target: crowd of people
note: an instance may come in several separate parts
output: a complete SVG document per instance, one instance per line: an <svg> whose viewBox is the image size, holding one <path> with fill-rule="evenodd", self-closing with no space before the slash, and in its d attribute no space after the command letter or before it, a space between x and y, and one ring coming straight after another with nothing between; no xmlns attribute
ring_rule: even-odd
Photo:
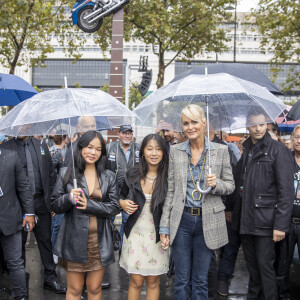
<svg viewBox="0 0 300 300"><path fill-rule="evenodd" d="M226 133L217 134L213 130L206 136L206 119L202 107L193 104L185 107L181 113L182 132L175 132L164 123L152 134L147 135L140 144L133 141L133 128L125 124L119 128L119 138L117 142L105 143L102 134L96 131L96 123L93 117L83 116L78 119L77 129L78 133L72 142L65 131L57 132L53 139L44 140L39 137L20 136L9 140L0 145L0 238L2 254L2 268L7 267L11 282L12 296L16 299L28 299L28 283L31 275L25 272L25 247L28 231L33 231L37 242L44 269L44 280L43 287L57 293L66 293L66 300L83 299L82 290L86 287L88 299L101 299L103 289L111 285L104 280L106 267L115 262L113 234L111 224L117 214L122 213L120 256L119 264L130 276L128 300L140 299L142 288L145 282L147 299L160 299L160 276L168 272L174 275L174 300L207 299L217 293L224 297L228 296L228 284L233 275L237 256L241 244L250 276L247 299L290 299L289 276L295 245L300 249L300 125L296 126L291 138L292 147L279 138L273 125L267 125L264 112L250 113L247 118L249 136L240 140L237 144L227 143ZM55 270L59 258L67 274L67 287L59 284ZM217 285L216 289L209 290L211 277L216 279Z"/></svg>

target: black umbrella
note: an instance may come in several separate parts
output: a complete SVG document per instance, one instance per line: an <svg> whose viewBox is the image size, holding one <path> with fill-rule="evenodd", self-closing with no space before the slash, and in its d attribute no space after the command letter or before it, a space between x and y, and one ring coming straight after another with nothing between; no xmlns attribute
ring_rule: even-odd
<svg viewBox="0 0 300 300"><path fill-rule="evenodd" d="M283 95L283 93L265 74L261 71L254 67L249 64L235 63L215 63L213 64L209 64L204 66L193 68L176 76L171 82L173 82L188 76L192 74L200 74L205 75L205 70L207 67L207 73L209 74L222 73L226 73L245 80L255 83L268 89L272 93L278 95Z"/></svg>
<svg viewBox="0 0 300 300"><path fill-rule="evenodd" d="M286 116L287 119L291 120L296 121L300 119L300 101L297 101L290 110L288 114Z"/></svg>

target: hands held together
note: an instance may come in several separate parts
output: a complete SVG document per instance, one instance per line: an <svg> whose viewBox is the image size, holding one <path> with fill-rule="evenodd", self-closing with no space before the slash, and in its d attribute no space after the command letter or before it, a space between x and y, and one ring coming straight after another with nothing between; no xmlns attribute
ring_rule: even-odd
<svg viewBox="0 0 300 300"><path fill-rule="evenodd" d="M160 234L160 236L161 246L163 250L167 250L169 248L170 244L170 239L168 234Z"/></svg>

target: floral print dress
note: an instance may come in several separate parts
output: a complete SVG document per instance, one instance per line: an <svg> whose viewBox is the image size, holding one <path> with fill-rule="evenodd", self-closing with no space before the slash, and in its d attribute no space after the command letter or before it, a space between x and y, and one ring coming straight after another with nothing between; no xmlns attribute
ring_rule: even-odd
<svg viewBox="0 0 300 300"><path fill-rule="evenodd" d="M169 250L163 250L160 242L156 243L156 233L152 214L150 210L151 199L152 195L150 194L145 194L146 201L139 217L132 229L128 238L128 240L124 234L123 241L122 252L120 260L120 266L126 270L130 274L139 274L143 276L155 276L167 273L169 266Z"/></svg>

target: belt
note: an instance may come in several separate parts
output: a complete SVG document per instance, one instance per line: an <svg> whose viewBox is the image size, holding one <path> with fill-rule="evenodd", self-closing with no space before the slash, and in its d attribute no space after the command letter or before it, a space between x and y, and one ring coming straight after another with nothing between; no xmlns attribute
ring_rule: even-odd
<svg viewBox="0 0 300 300"><path fill-rule="evenodd" d="M185 207L184 207L184 211L188 212L189 213L194 216L201 216L202 214L202 208Z"/></svg>
<svg viewBox="0 0 300 300"><path fill-rule="evenodd" d="M295 224L300 224L300 218L294 217L292 217L292 223Z"/></svg>

